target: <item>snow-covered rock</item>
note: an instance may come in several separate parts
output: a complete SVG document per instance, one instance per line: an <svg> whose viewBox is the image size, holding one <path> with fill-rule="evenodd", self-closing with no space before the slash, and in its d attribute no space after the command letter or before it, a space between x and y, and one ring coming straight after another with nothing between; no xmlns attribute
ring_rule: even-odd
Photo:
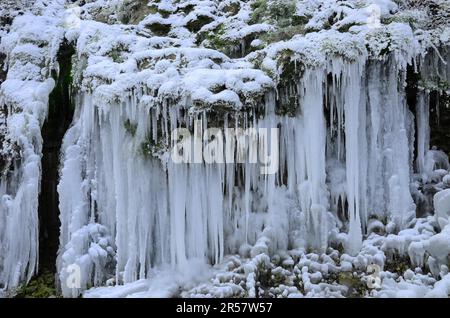
<svg viewBox="0 0 450 318"><path fill-rule="evenodd" d="M436 220L442 229L448 224L448 220L450 217L450 189L446 189L435 194L433 201L434 201L435 214Z"/></svg>

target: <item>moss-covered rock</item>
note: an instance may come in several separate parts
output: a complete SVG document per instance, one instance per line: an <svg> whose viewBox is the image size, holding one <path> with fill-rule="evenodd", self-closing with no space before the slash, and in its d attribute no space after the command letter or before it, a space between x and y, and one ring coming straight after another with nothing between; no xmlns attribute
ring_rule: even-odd
<svg viewBox="0 0 450 318"><path fill-rule="evenodd" d="M186 27L189 31L194 32L194 33L199 31L202 27L212 22L214 19L208 16L204 15L199 15L194 19L190 20L186 25Z"/></svg>
<svg viewBox="0 0 450 318"><path fill-rule="evenodd" d="M231 16L236 15L239 11L241 8L240 4L238 1L234 1L229 3L222 8L223 11L227 13Z"/></svg>
<svg viewBox="0 0 450 318"><path fill-rule="evenodd" d="M148 137L141 143L141 147L140 149L143 156L148 159L153 158L158 158L168 150L168 146L165 143L163 139L159 139L155 142L152 137Z"/></svg>
<svg viewBox="0 0 450 318"><path fill-rule="evenodd" d="M170 24L156 22L149 24L148 25L147 23L145 27L149 29L154 35L159 36L165 36L169 33L171 29L171 25Z"/></svg>
<svg viewBox="0 0 450 318"><path fill-rule="evenodd" d="M369 290L366 282L363 281L359 275L349 272L341 272L338 274L338 278L337 280L338 284L345 286L348 288L347 295L347 297L354 298L362 297L366 296Z"/></svg>
<svg viewBox="0 0 450 318"><path fill-rule="evenodd" d="M128 119L124 122L124 127L127 132L132 136L134 137L137 129L137 124L133 123Z"/></svg>
<svg viewBox="0 0 450 318"><path fill-rule="evenodd" d="M267 23L275 27L273 31L262 34L260 39L267 44L290 39L295 35L300 34L305 34L306 32L304 25L308 22L309 18L296 15L296 2L289 0L276 0L272 1L262 0L258 0L252 3L251 8L253 9L250 22L251 24L262 23Z"/></svg>
<svg viewBox="0 0 450 318"><path fill-rule="evenodd" d="M384 265L384 271L388 271L392 273L397 273L395 274L401 275L408 269L413 268L411 263L409 257L401 256L395 254L390 258L387 259Z"/></svg>
<svg viewBox="0 0 450 318"><path fill-rule="evenodd" d="M266 43L273 43L290 39L294 36L300 34L305 34L306 32L304 25L293 25L291 26L287 26L283 28L278 29L275 31L266 33L259 38Z"/></svg>
<svg viewBox="0 0 450 318"><path fill-rule="evenodd" d="M296 116L300 111L298 87L297 86L298 81L303 71L303 65L299 62L293 60L293 52L286 50L281 53L278 61L278 67L281 71L277 85L278 97L276 101L276 113L279 115Z"/></svg>
<svg viewBox="0 0 450 318"><path fill-rule="evenodd" d="M122 63L126 60L125 59L124 53L130 52L129 51L128 47L122 44L119 45L114 47L106 54L109 56L113 59L114 62L118 63Z"/></svg>
<svg viewBox="0 0 450 318"><path fill-rule="evenodd" d="M33 278L28 284L20 286L18 289L15 298L58 298L63 296L57 291L55 284L55 274L48 271L44 271L38 275Z"/></svg>
<svg viewBox="0 0 450 318"><path fill-rule="evenodd" d="M122 9L119 12L119 20L124 24L136 24L140 22L144 18L148 15L157 13L158 11L156 6L148 6L148 0L125 0L122 5Z"/></svg>
<svg viewBox="0 0 450 318"><path fill-rule="evenodd" d="M296 15L296 1L292 0L274 0L270 1L264 0L255 0L251 5L252 13L250 22L254 24L266 22L275 25L280 28L302 24L306 21L304 17Z"/></svg>

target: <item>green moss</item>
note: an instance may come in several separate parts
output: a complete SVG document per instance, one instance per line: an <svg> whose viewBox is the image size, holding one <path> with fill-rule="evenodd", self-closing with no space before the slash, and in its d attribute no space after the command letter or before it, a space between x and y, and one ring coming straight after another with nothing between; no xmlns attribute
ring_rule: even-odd
<svg viewBox="0 0 450 318"><path fill-rule="evenodd" d="M230 3L223 8L223 11L227 13L231 16L236 15L240 10L240 3L236 1L237 2L234 2Z"/></svg>
<svg viewBox="0 0 450 318"><path fill-rule="evenodd" d="M45 298L62 297L60 293L56 290L55 283L55 274L47 271L44 271L38 275L33 278L27 285L23 285L19 287L17 291L16 298Z"/></svg>
<svg viewBox="0 0 450 318"><path fill-rule="evenodd" d="M153 57L141 59L137 60L137 65L140 71L141 70L146 69L151 67L157 63L159 61L164 59L165 60L170 60L174 61L177 59L177 55L175 54L166 54L156 58L151 58Z"/></svg>
<svg viewBox="0 0 450 318"><path fill-rule="evenodd" d="M206 32L201 32L197 34L197 40L198 44L199 44L205 40L207 41L207 45L212 48L216 48L223 47L226 45L226 41L222 39L223 34L224 36L225 30L225 25L221 24L213 30Z"/></svg>
<svg viewBox="0 0 450 318"><path fill-rule="evenodd" d="M123 63L124 61L123 57L122 56L120 51L116 49L112 49L108 54L113 60L114 62L119 63Z"/></svg>
<svg viewBox="0 0 450 318"><path fill-rule="evenodd" d="M292 26L288 26L278 29L275 31L267 33L261 36L261 40L267 43L272 43L286 40L291 39L294 35L301 34L305 34L305 29L303 25L294 25Z"/></svg>
<svg viewBox="0 0 450 318"><path fill-rule="evenodd" d="M281 273L278 272L274 273L272 271L271 276L271 278L269 284L270 287L276 287L283 284L286 284L286 276Z"/></svg>
<svg viewBox="0 0 450 318"><path fill-rule="evenodd" d="M400 23L409 24L409 25L413 30L417 29L418 25L420 22L417 17L413 15L403 14L399 14L391 16L390 16L386 18L382 18L381 23L385 25L387 25L393 23Z"/></svg>
<svg viewBox="0 0 450 318"><path fill-rule="evenodd" d="M262 22L264 18L265 18L268 11L268 7L267 0L255 0L251 5L252 13L250 22L253 24Z"/></svg>
<svg viewBox="0 0 450 318"><path fill-rule="evenodd" d="M260 262L257 266L256 275L256 282L259 282L259 284L262 288L266 288L271 287L272 276L271 269L266 267L264 263Z"/></svg>
<svg viewBox="0 0 450 318"><path fill-rule="evenodd" d="M130 22L130 16L131 15L126 14L122 15L119 19L122 24L129 24Z"/></svg>
<svg viewBox="0 0 450 318"><path fill-rule="evenodd" d="M275 30L264 34L259 38L264 42L268 44L285 40L291 39L294 35L306 33L305 26L309 19L308 17L296 15L296 2L292 0L279 0L268 2L265 0L258 0L251 4L251 7L253 11L251 17L250 24L263 23L268 23L276 28Z"/></svg>
<svg viewBox="0 0 450 318"><path fill-rule="evenodd" d="M141 152L144 157L148 159L153 158L157 158L161 155L166 151L167 151L167 146L162 139L158 139L157 143L151 137L147 137L146 140L141 143Z"/></svg>
<svg viewBox="0 0 450 318"><path fill-rule="evenodd" d="M143 20L146 16L150 14L154 14L158 13L157 6L148 6L148 0L129 0L124 2L119 19L123 24L136 24Z"/></svg>
<svg viewBox="0 0 450 318"><path fill-rule="evenodd" d="M293 26L300 25L304 25L308 23L310 18L310 17L305 16L301 16L297 15L293 14L295 15L292 15L292 24Z"/></svg>
<svg viewBox="0 0 450 318"><path fill-rule="evenodd" d="M338 31L342 33L346 33L349 32L349 31L352 26L356 26L361 24L352 23L348 23L350 24L345 24L341 26L338 30Z"/></svg>
<svg viewBox="0 0 450 318"><path fill-rule="evenodd" d="M270 2L266 0L257 0L251 4L252 13L250 23L253 24L266 22L276 26L279 28L283 28L302 24L306 20L305 17L301 17L296 15L296 1L292 0L274 0Z"/></svg>
<svg viewBox="0 0 450 318"><path fill-rule="evenodd" d="M419 75L418 85L423 88L427 89L431 91L445 91L443 92L450 90L450 84L447 80L442 78L438 75L435 76L430 78L423 78L423 77Z"/></svg>
<svg viewBox="0 0 450 318"><path fill-rule="evenodd" d="M292 0L275 0L277 1L272 1L269 7L269 15L272 20L276 21L277 26L282 28L294 25L294 20L297 21L293 17L296 11L296 2Z"/></svg>
<svg viewBox="0 0 450 318"><path fill-rule="evenodd" d="M148 12L148 14L157 14L158 12L158 7L156 5L152 5L150 6L146 6L147 8L146 12Z"/></svg>
<svg viewBox="0 0 450 318"><path fill-rule="evenodd" d="M298 111L298 98L294 96L290 96L286 98L283 98L280 97L277 104L276 113L278 116L282 116L295 117Z"/></svg>
<svg viewBox="0 0 450 318"><path fill-rule="evenodd" d="M299 274L294 277L293 282L294 286L298 289L301 294L305 295L306 292L305 291L303 282L301 278L301 275Z"/></svg>
<svg viewBox="0 0 450 318"><path fill-rule="evenodd" d="M52 91L49 96L49 108L48 112L51 113L55 111L53 107L59 107L65 103L65 101L70 100L70 109L72 112L75 108L75 105L70 95L71 93L71 88L73 81L72 74L73 76L72 63L72 57L75 53L75 50L73 46L67 42L64 42L61 46L58 55L57 59L59 64L59 74L55 73L57 72L52 73L52 76L55 81L55 87Z"/></svg>
<svg viewBox="0 0 450 318"><path fill-rule="evenodd" d="M351 298L355 298L362 297L366 296L369 290L367 285L364 281L363 282L359 276L356 276L349 272L340 272L338 275L337 280L338 284L343 285L348 287L347 297Z"/></svg>
<svg viewBox="0 0 450 318"><path fill-rule="evenodd" d="M154 5L153 6L149 6L149 11L150 9L151 14L155 14L159 13L163 18L168 18L172 13L171 11L167 11L163 9L159 9L158 6Z"/></svg>
<svg viewBox="0 0 450 318"><path fill-rule="evenodd" d="M278 95L279 97L276 102L276 113L279 115L286 115L292 117L296 116L300 110L297 85L295 85L300 77L304 67L298 62L292 61L293 52L289 50L281 51L281 54L278 60L278 66L282 71L277 87Z"/></svg>
<svg viewBox="0 0 450 318"><path fill-rule="evenodd" d="M376 56L374 57L381 58L388 56L391 52L392 48L391 49L392 44L391 37L392 35L388 32L383 32L378 34L377 35L373 40L378 42L387 39L387 42L384 48L381 49L380 52L374 52L380 56ZM371 48L368 43L366 46L369 51L371 50ZM373 39L369 39L369 43L371 40Z"/></svg>
<svg viewBox="0 0 450 318"><path fill-rule="evenodd" d="M409 257L399 256L400 255L395 255L391 258L387 259L384 265L384 271L388 271L392 273L395 273L399 275L403 275L404 272L408 269L413 268L410 262Z"/></svg>
<svg viewBox="0 0 450 318"><path fill-rule="evenodd" d="M224 37L225 33L225 27L222 23L217 27L211 31L199 33L197 36L197 41L199 44L203 42L205 47L217 50L226 54L230 55L235 47L240 44L236 41L231 40Z"/></svg>
<svg viewBox="0 0 450 318"><path fill-rule="evenodd" d="M124 122L124 127L125 129L130 135L135 136L135 135L137 128L137 124L133 123L128 119Z"/></svg>
<svg viewBox="0 0 450 318"><path fill-rule="evenodd" d="M444 92L443 92L441 96L440 101L441 105L445 106L444 107L444 109L450 109L450 95L448 93Z"/></svg>

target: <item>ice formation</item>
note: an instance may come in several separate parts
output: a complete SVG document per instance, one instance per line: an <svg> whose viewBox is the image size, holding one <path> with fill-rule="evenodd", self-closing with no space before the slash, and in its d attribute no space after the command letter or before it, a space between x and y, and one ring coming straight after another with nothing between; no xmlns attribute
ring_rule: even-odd
<svg viewBox="0 0 450 318"><path fill-rule="evenodd" d="M47 77L54 66L54 59L63 34L62 28L57 28L57 21L63 7L62 1L46 8L39 0L35 5L32 12L16 17L9 33L1 38L2 51L7 52L5 64L8 69L7 79L1 84L0 101L6 112L7 137L3 142L2 151L7 151L12 156L2 172L0 190L1 201L0 212L0 245L1 249L0 266L0 284L3 289L17 286L20 282L29 280L35 272L38 261L38 240L37 213L40 182L40 158L42 143L40 129L47 112L48 97L54 86L54 80ZM37 23L42 30L36 29Z"/></svg>
<svg viewBox="0 0 450 318"><path fill-rule="evenodd" d="M447 63L450 28L444 20L430 27L427 8L401 2L402 7L390 0L362 1L285 1L295 9L286 36L277 33L285 21L266 14L278 1L148 1L87 1L78 11L61 0L40 0L2 32L1 51L6 54L7 78L1 85L0 102L7 107L6 131L2 151L12 155L16 146L20 153L9 172L2 172L0 191L0 288L6 291L33 277L37 263L37 200L39 191L41 138L40 129L45 119L48 96L55 85L50 73L58 68L55 58L60 44L65 38L77 48L72 72L75 107L74 121L64 137L58 186L61 229L56 273L63 296L109 297L178 296L179 285L183 296L343 296L349 293L349 286L324 282L344 272L367 281L366 268L373 263L382 269L393 255L410 258L413 267L398 280L388 270L380 272L384 282L370 296L448 296L450 288L448 269L449 244L450 184L448 157L430 145L430 100L433 93L447 94L450 68ZM177 142L170 133L181 126L200 136L210 127L231 131L279 127L279 135L270 142L271 151L279 141L276 174L263 174L261 163L241 162L242 157L263 156L249 151L249 144L264 145L263 137L226 135L222 148L232 154L227 163L207 163L207 153L198 162L177 164L169 157ZM262 270L283 281L278 286L261 291ZM408 101L411 72L420 77L414 89L415 106ZM74 264L81 269L80 286L68 286ZM192 140L194 148L206 149L212 139L199 137ZM421 189L430 184L440 190L433 198ZM132 7L142 5L143 16L133 15ZM187 273L189 266L200 270ZM426 266L431 274L421 273ZM450 10L443 2L441 10Z"/></svg>

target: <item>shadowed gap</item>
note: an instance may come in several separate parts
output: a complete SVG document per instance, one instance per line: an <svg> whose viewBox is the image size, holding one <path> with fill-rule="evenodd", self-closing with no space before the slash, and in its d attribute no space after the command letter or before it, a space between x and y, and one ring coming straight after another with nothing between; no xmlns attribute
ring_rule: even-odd
<svg viewBox="0 0 450 318"><path fill-rule="evenodd" d="M57 57L60 69L58 74L52 74L57 84L50 95L48 115L42 129L43 146L41 163L42 169L41 189L40 190L38 215L39 213L39 272L48 271L55 272L56 268L56 256L59 244L60 221L59 220L59 200L57 190L57 186L59 177L58 172L60 152L63 138L72 121L74 110L71 95L71 69L72 65L71 61L74 50L73 46L64 41L61 45Z"/></svg>

